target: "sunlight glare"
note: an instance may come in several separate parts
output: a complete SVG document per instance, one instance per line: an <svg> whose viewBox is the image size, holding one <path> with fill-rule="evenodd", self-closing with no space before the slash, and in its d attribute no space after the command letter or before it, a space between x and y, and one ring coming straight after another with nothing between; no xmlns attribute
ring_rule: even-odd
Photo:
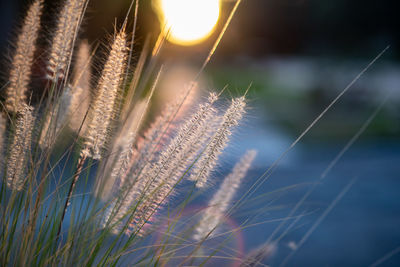
<svg viewBox="0 0 400 267"><path fill-rule="evenodd" d="M162 28L164 33L169 41L181 45L193 45L199 43L211 35L219 18L220 12L220 5L219 0L159 0L159 14Z"/></svg>

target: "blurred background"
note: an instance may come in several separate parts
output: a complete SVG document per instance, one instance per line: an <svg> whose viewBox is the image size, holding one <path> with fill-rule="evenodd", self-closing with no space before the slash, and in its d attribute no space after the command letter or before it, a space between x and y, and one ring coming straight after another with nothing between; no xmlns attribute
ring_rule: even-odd
<svg viewBox="0 0 400 267"><path fill-rule="evenodd" d="M386 47L391 46L282 160L275 171L253 194L260 197L248 203L253 212L246 212L246 205L231 216L238 224L248 218L252 223L275 219L284 218L312 185L319 183L295 215L304 214L291 229L284 233L291 221L281 229L282 237L276 245L276 249L265 258L263 263L278 266L291 252L296 251L288 266L362 266L369 265L400 249L400 87L400 22L398 18L399 2L394 0L353 0L320 1L316 0L243 0L209 65L201 76L201 88L205 90L220 90L227 84L226 96L241 95L252 82L249 97L249 113L241 128L235 133L231 148L226 151L219 172L223 176L246 149L255 148L260 151L255 165L240 193L246 192L262 173L286 151L290 145L341 91ZM162 49L160 56L167 68L161 90L168 91L186 83L196 75L236 1L222 0L220 8L220 15L213 33L196 45L185 45L167 42ZM120 25L130 4L130 0L91 0L80 36L94 44L104 42L113 32L115 21ZM4 55L3 62L7 62L18 26L29 1L17 0L0 0L0 48ZM153 44L162 28L151 1L140 1L137 31L133 54L137 60L147 37ZM242 243L246 254L264 243L280 222L271 222L244 229ZM331 203L353 178L357 178L350 189L300 248L298 243ZM377 110L380 105L380 110L359 137L324 178L320 179L325 170L350 140ZM47 33L51 30L60 1L46 1L47 14L44 23ZM381 266L400 266L400 253L393 253ZM0 71L3 81L7 76L7 64L1 64ZM48 35L40 41L44 44L50 39ZM210 189L205 199L213 193ZM37 74L40 80L40 69Z"/></svg>

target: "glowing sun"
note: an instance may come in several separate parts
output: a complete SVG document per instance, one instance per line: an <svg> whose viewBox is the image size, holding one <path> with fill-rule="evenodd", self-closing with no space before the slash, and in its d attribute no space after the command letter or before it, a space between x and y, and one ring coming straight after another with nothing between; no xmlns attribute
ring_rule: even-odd
<svg viewBox="0 0 400 267"><path fill-rule="evenodd" d="M220 15L220 5L219 0L158 0L157 8L163 33L169 41L181 45L193 45L199 43L211 35L216 25Z"/></svg>

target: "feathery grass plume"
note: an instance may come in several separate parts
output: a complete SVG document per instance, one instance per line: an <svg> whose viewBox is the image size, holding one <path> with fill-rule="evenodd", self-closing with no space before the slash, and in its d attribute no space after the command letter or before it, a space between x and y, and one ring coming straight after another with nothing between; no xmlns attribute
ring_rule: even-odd
<svg viewBox="0 0 400 267"><path fill-rule="evenodd" d="M2 113L0 113L0 178L4 177L3 176L3 169L5 160L4 149L5 140L6 126L7 121Z"/></svg>
<svg viewBox="0 0 400 267"><path fill-rule="evenodd" d="M91 57L90 46L87 40L85 40L80 43L77 53L76 57L76 61L73 74L73 81L71 85L71 100L70 104L68 108L69 124L70 128L76 132L83 133L86 131L87 123L84 119L89 108L91 96L90 93L91 83L90 83L92 74L91 69Z"/></svg>
<svg viewBox="0 0 400 267"><path fill-rule="evenodd" d="M66 0L66 1L60 14L51 46L51 50L47 68L49 72L48 78L53 80L62 79L66 73L69 66L71 56L73 51L73 47L85 6L86 0Z"/></svg>
<svg viewBox="0 0 400 267"><path fill-rule="evenodd" d="M26 103L26 94L27 92L31 74L31 69L34 59L34 55L36 48L36 43L40 27L40 19L42 12L43 4L43 0L36 0L29 8L16 44L16 49L13 58L10 72L9 83L6 93L6 106L8 111L13 112L18 112L24 108L23 104Z"/></svg>
<svg viewBox="0 0 400 267"><path fill-rule="evenodd" d="M161 112L161 113L144 133L143 138L138 138L134 152L131 159L128 176L133 177L137 177L149 163L153 162L155 157L161 148L166 142L168 137L175 127L180 119L187 111L194 101L193 95L198 94L194 91L198 90L197 83L193 83L186 88L177 96L176 100L168 104Z"/></svg>
<svg viewBox="0 0 400 267"><path fill-rule="evenodd" d="M97 95L89 111L90 119L87 132L85 134L86 139L78 161L77 167L73 177L61 215L61 219L58 227L56 240L58 241L60 237L62 225L67 209L70 204L72 193L82 171L87 157L91 157L94 159L101 159L103 150L106 144L111 123L113 117L114 109L119 89L125 69L125 62L128 55L128 50L125 29L122 29L116 36L111 48L111 50L104 67L97 88Z"/></svg>
<svg viewBox="0 0 400 267"><path fill-rule="evenodd" d="M206 103L200 105L196 113L191 116L180 128L176 135L171 141L164 151L162 151L158 160L143 171L132 191L139 193L141 199L136 211L131 226L141 227L149 221L154 213L164 202L167 197L171 194L174 187L184 175L186 170L189 166L183 167L181 166L185 159L192 157L192 153L198 152L192 150L192 146L199 140L200 134L204 133L204 126L215 114L215 110L212 106L218 98L217 94L211 93Z"/></svg>
<svg viewBox="0 0 400 267"><path fill-rule="evenodd" d="M158 153L158 147L161 147L163 143L163 139L164 131L168 121L168 107L163 111L167 112L161 112L162 115L158 116L156 119L145 132L143 137L138 137L136 141L135 148L134 146L132 152L125 176L129 179L133 178L134 179L138 177L143 171L150 167L150 165L154 160ZM134 197L131 197L128 201L130 204ZM129 184L130 184L136 181L130 181Z"/></svg>
<svg viewBox="0 0 400 267"><path fill-rule="evenodd" d="M203 129L203 125L207 124L207 120L211 118L215 111L212 105L218 98L215 94L211 93L206 104L202 104L197 112L183 125L175 138L171 141L169 145L156 162L146 160L138 157L141 164L135 164L134 175L130 171L128 177L138 177L135 181L128 183L121 191L126 194L122 200L114 217L113 215L111 225L118 224L113 230L114 233L118 233L122 229L123 223L117 223L125 216L132 205L139 204L135 213L132 224L131 231L136 226L141 227L150 218L144 219L146 215L149 218L167 196L170 192L172 188L178 181L183 172L179 172L180 161L184 160L185 156L188 156L187 151L191 151L191 144L195 143L199 136L195 134ZM143 150L140 150L140 155L146 157L148 153L152 153L151 147L163 133L164 127L168 120L168 115L174 115L178 110L179 106L174 103L166 107L166 112L157 118L145 135L145 140ZM115 209L113 205L108 209ZM154 158L157 153L153 153ZM138 172L136 168L141 168ZM109 210L107 214L112 214Z"/></svg>
<svg viewBox="0 0 400 267"><path fill-rule="evenodd" d="M55 142L66 122L68 118L68 113L66 112L71 103L72 95L70 87L66 87L61 96L58 103L54 106L53 106L51 111L46 114L44 122L42 127L39 141L39 145L43 148L48 148L52 146Z"/></svg>
<svg viewBox="0 0 400 267"><path fill-rule="evenodd" d="M44 120L39 140L39 144L42 149L50 147L54 140L57 131L55 126L55 122L56 120L54 119L56 115L53 109L47 113L47 114L44 119Z"/></svg>
<svg viewBox="0 0 400 267"><path fill-rule="evenodd" d="M245 97L240 97L232 100L232 103L225 113L221 122L218 129L214 135L209 145L205 149L197 161L192 169L192 172L189 179L196 182L196 187L204 187L211 172L217 164L219 156L228 143L229 137L231 134L231 128L238 125L240 119L242 118L245 111Z"/></svg>
<svg viewBox="0 0 400 267"><path fill-rule="evenodd" d="M131 167L133 159L136 155L137 150L134 147L140 127L147 112L149 105L159 81L162 71L162 67L158 73L147 98L138 102L128 113L128 117L126 118L114 141L113 147L106 162L105 169L106 171L111 169L111 173L106 172L106 176L100 178L96 188L96 195L101 195L102 200L106 200L109 196L127 186L125 183L127 177L131 177L128 171ZM130 186L133 181L127 181Z"/></svg>
<svg viewBox="0 0 400 267"><path fill-rule="evenodd" d="M17 119L16 126L13 141L11 145L9 157L7 161L7 184L11 189L19 191L22 190L24 184L26 179L25 174L26 166L28 162L28 154L31 148L32 132L34 124L33 107L25 105L23 109L19 112L19 116L21 116Z"/></svg>
<svg viewBox="0 0 400 267"><path fill-rule="evenodd" d="M198 241L199 241L207 237L219 224L221 219L231 203L232 200L243 179L246 175L257 153L255 150L249 150L234 167L232 171L224 180L221 186L210 201L208 206L205 210L199 223L195 230L196 232L193 238Z"/></svg>
<svg viewBox="0 0 400 267"><path fill-rule="evenodd" d="M185 173L188 169L196 160L199 156L204 148L206 147L210 140L216 132L216 128L221 121L223 117L218 115L215 113L199 130L195 139L196 141L189 146L189 149L186 154L188 155L186 157L178 167L179 171Z"/></svg>
<svg viewBox="0 0 400 267"><path fill-rule="evenodd" d="M124 30L121 30L116 36L109 55L103 70L98 84L96 97L89 111L89 120L87 132L85 133L86 139L84 146L83 155L91 157L95 159L100 159L108 137L109 129L113 116L115 104L117 98L120 85L124 74L128 49L127 44L126 34Z"/></svg>
<svg viewBox="0 0 400 267"><path fill-rule="evenodd" d="M180 95L175 102L178 106L173 119L177 121L178 120L180 119L185 115L192 105L196 100L199 93L199 89L198 91L199 86L198 82L194 81L192 81L188 83L179 95Z"/></svg>
<svg viewBox="0 0 400 267"><path fill-rule="evenodd" d="M39 143L42 148L48 147L55 142L57 137L62 129L68 123L73 130L77 132L81 129L80 134L84 133L86 129L87 123L83 123L84 119L89 108L90 94L90 79L91 75L90 66L90 48L87 41L83 41L79 47L77 55L77 62L74 69L73 82L65 87L57 105L53 107L52 111L47 114L43 125Z"/></svg>
<svg viewBox="0 0 400 267"><path fill-rule="evenodd" d="M105 169L107 173L111 174L101 181L100 181L95 193L100 196L103 200L107 200L111 195L115 193L116 189L124 186L127 170L128 172L129 163L134 152L134 143L136 140L137 132L140 126L143 117L146 112L149 103L143 99L136 104L131 114L127 119L124 125L120 131L115 141L109 157L108 157ZM102 183L102 188L99 187ZM112 170L109 172L106 170ZM98 191L101 189L101 193Z"/></svg>

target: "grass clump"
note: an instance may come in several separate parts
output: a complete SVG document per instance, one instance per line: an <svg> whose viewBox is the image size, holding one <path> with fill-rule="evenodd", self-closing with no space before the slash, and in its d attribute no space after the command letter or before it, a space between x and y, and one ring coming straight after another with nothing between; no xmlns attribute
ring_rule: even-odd
<svg viewBox="0 0 400 267"><path fill-rule="evenodd" d="M132 54L128 30L127 19L116 33L101 72L92 72L92 57L95 53L87 41L80 41L79 31L87 4L87 0L66 0L58 16L58 21L51 39L47 60L48 81L43 95L37 104L27 97L35 89L30 80L44 1L38 0L32 3L18 37L5 96L5 109L1 115L0 150L3 164L0 195L1 211L0 261L2 265L31 266L111 266L128 264L157 265L167 264L174 256L169 247L168 236L173 232L182 212L197 193L196 187L206 188L213 171L217 166L219 156L227 145L231 132L245 113L245 97L234 98L230 107L224 113L217 103L220 95L212 92L205 101L195 102L192 96L197 89L196 77L171 103L166 103L163 111L146 127L146 121L151 120L147 114L163 68L156 59L163 45L161 37L150 55L143 52L136 69L132 65ZM221 218L234 194L256 153L251 151L229 177L218 196L229 195L222 203L223 208L215 210ZM177 233L197 250L201 244L218 225L220 220L208 225L206 217L201 224L201 238L192 221L189 235L184 231ZM151 237L160 233L159 228L167 219L172 228L161 232L165 239L162 245L151 244ZM206 66L222 37L222 31L201 69ZM184 200L174 204L174 196L184 195ZM98 79L97 86L91 87L92 75ZM226 184L233 179L235 185L232 189ZM191 260L193 253L189 253L183 262ZM149 83L151 90L143 91ZM73 56L77 62L71 67ZM181 187L182 182L190 187ZM75 44L79 48L74 52ZM165 215L166 206L169 212Z"/></svg>

